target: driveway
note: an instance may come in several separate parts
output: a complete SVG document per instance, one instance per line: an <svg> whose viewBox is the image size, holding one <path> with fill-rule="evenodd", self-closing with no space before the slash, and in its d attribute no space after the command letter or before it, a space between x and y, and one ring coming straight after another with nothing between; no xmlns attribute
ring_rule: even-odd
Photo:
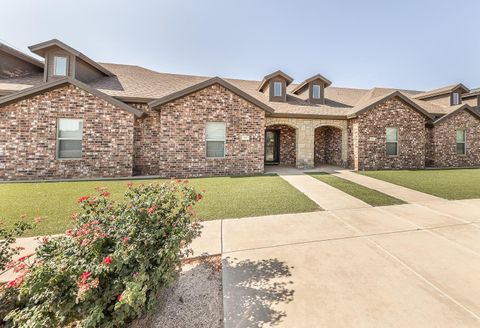
<svg viewBox="0 0 480 328"><path fill-rule="evenodd" d="M225 327L476 327L480 327L480 229L480 200L430 202L423 204L409 204L378 208L366 208L222 221L223 279Z"/></svg>

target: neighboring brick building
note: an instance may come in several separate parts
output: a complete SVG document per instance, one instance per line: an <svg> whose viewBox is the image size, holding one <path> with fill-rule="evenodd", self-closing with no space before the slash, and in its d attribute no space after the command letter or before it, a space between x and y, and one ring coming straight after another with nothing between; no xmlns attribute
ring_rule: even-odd
<svg viewBox="0 0 480 328"><path fill-rule="evenodd" d="M357 140L356 143L358 151L354 162L358 164L353 168L361 170L396 169L416 169L425 167L426 133L425 126L426 122L429 118L428 114L413 104L409 104L405 102L401 95L399 95L384 100L369 110L358 114L357 117L351 120L351 124L358 124L358 128L361 132L356 136ZM387 133L386 132L387 128L396 128L398 137L396 141L398 145L398 150L396 154L387 154L385 149Z"/></svg>
<svg viewBox="0 0 480 328"><path fill-rule="evenodd" d="M469 90L462 83L426 92L378 88L368 90L331 87L332 82L318 74L298 84L293 84L293 78L280 71L265 76L261 82L159 73L136 66L97 63L80 52L57 40L52 40L30 47L31 51L45 59L41 61L0 43L0 180L28 180L74 178L120 177L135 175L151 175L172 177L255 174L263 172L266 164L296 165L302 169L324 164L349 167L360 170L438 167L480 167L480 117L479 112L480 90Z"/></svg>
<svg viewBox="0 0 480 328"><path fill-rule="evenodd" d="M430 142L432 149L432 166L441 167L476 167L480 166L480 127L478 114L474 112L468 107L463 106L436 121L431 129ZM461 142L463 140L457 140L457 133L464 136L465 143Z"/></svg>

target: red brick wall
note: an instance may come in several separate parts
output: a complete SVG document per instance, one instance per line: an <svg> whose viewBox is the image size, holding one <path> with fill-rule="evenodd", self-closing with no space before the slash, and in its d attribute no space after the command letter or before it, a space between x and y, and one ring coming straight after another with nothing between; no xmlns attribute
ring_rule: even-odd
<svg viewBox="0 0 480 328"><path fill-rule="evenodd" d="M426 143L425 148L426 146L426 152L425 157L426 155L425 163L426 167L432 167L435 165L434 162L435 147L434 142L434 130L433 128L430 124L426 129Z"/></svg>
<svg viewBox="0 0 480 328"><path fill-rule="evenodd" d="M250 103L219 85L214 85L161 106L158 114L154 113L146 119L137 121L135 133L136 139L135 144L142 145L142 150L136 150L135 165L140 174L151 174L172 177L202 176L254 174L263 172L264 162L264 146L265 112L261 109ZM207 122L226 122L226 135L225 158L206 158L205 127ZM249 140L242 140L242 136L249 137Z"/></svg>
<svg viewBox="0 0 480 328"><path fill-rule="evenodd" d="M358 170L403 169L424 168L425 162L426 129L425 128L426 118L399 98L395 97L386 101L359 115L356 121L359 125L358 142ZM399 128L399 156L386 156L386 127Z"/></svg>
<svg viewBox="0 0 480 328"><path fill-rule="evenodd" d="M342 154L342 131L337 128L329 126L323 126L315 129L315 139L314 143L315 151L315 165L319 165L324 164L340 166L343 164L341 156Z"/></svg>
<svg viewBox="0 0 480 328"><path fill-rule="evenodd" d="M279 136L280 142L280 165L296 165L296 129L287 125L279 124L277 125L273 125L266 127L269 129L276 130L280 130L280 138Z"/></svg>
<svg viewBox="0 0 480 328"><path fill-rule="evenodd" d="M132 174L133 134L134 118L132 114L114 106L107 102L74 86L69 85L34 96L8 105L0 106L0 180L17 180L40 179L109 177L128 176ZM56 153L57 118L77 118L84 119L82 160L56 160Z"/></svg>
<svg viewBox="0 0 480 328"><path fill-rule="evenodd" d="M473 167L480 166L480 120L476 118L465 110L461 110L435 125L433 129L433 143L434 149L433 164L437 167ZM456 129L466 129L466 155L456 155Z"/></svg>
<svg viewBox="0 0 480 328"><path fill-rule="evenodd" d="M147 116L143 118L135 118L134 138L133 171L135 175L159 175L160 173L159 169L161 164L160 155L162 151L162 144L160 118L160 111L150 109L147 104L128 104L134 107L140 109L147 113Z"/></svg>

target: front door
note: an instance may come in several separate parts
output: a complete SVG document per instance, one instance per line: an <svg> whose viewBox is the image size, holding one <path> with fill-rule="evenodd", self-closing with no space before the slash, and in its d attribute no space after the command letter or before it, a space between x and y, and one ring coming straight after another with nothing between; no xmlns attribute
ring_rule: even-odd
<svg viewBox="0 0 480 328"><path fill-rule="evenodd" d="M280 133L279 135L279 130L266 130L265 135L265 163L268 164L279 164L279 139Z"/></svg>

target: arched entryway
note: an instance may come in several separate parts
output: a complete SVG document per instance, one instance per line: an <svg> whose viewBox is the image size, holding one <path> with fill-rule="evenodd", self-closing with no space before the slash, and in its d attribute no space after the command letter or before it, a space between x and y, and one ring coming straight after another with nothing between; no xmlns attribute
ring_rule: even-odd
<svg viewBox="0 0 480 328"><path fill-rule="evenodd" d="M342 129L332 126L324 125L316 128L314 134L314 162L315 166L328 165L341 166L344 164L342 158Z"/></svg>
<svg viewBox="0 0 480 328"><path fill-rule="evenodd" d="M296 128L285 124L274 124L266 127L265 138L265 164L276 164L292 166L296 165L297 145L297 137Z"/></svg>

